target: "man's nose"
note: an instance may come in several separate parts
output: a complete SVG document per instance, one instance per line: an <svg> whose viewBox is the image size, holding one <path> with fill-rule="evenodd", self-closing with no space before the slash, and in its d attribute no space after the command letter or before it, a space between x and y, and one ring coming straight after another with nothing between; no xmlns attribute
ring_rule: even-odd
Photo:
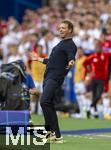
<svg viewBox="0 0 111 150"><path fill-rule="evenodd" d="M63 29L60 29L60 33L62 30Z"/></svg>

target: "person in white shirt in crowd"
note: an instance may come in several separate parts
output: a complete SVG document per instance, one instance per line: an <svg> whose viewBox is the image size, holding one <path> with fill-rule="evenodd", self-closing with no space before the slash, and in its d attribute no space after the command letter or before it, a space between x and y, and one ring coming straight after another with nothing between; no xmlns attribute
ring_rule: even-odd
<svg viewBox="0 0 111 150"><path fill-rule="evenodd" d="M20 60L20 59L24 61L25 63L27 59L26 60L26 56L23 57L22 55L22 58L18 51L18 46L15 44L11 44L8 46L9 50L8 56L7 63L10 63L14 61Z"/></svg>
<svg viewBox="0 0 111 150"><path fill-rule="evenodd" d="M45 29L42 33L43 37L41 38L40 39L38 43L43 47L43 53L47 55L48 56L49 56L51 52L53 47L60 42L60 39L53 34L53 32L46 30Z"/></svg>

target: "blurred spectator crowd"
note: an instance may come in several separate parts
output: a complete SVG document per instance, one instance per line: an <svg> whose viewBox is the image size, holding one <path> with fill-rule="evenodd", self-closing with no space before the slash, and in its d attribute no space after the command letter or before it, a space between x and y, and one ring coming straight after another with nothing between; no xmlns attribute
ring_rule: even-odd
<svg viewBox="0 0 111 150"><path fill-rule="evenodd" d="M29 58L29 52L34 51L39 55L44 58L49 56L53 47L60 41L57 29L58 25L62 20L67 19L72 21L74 25L74 32L73 39L78 48L78 51L74 68L71 69L66 78L63 86L61 91L60 98L63 104L62 106L57 106L57 110L61 110L68 113L73 117L83 118L90 117L96 117L108 119L111 119L111 79L110 75L111 71L110 65L111 65L111 28L111 0L52 0L54 1L49 0L49 5L36 10L27 9L24 14L22 23L19 23L12 15L6 20L0 18L0 65L21 59L24 61L27 67L27 71L31 74L35 82L36 87L40 92L40 96L42 92L42 84L45 67L44 65L38 62L31 62ZM34 113L36 112L35 107L37 103L37 111L40 115L41 109L36 96L35 100L33 99L31 103L31 112ZM64 105L64 109L60 108Z"/></svg>

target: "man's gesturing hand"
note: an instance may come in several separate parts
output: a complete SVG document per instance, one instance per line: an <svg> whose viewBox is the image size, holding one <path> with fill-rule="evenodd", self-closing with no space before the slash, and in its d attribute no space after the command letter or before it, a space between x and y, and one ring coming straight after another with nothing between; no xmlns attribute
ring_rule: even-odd
<svg viewBox="0 0 111 150"><path fill-rule="evenodd" d="M30 58L30 60L34 61L38 61L39 56L38 55L38 54L34 52L30 52L29 56Z"/></svg>
<svg viewBox="0 0 111 150"><path fill-rule="evenodd" d="M32 52L29 54L30 60L34 61L38 61L42 63L43 63L44 59L44 58L38 56L40 55L36 54L38 53Z"/></svg>

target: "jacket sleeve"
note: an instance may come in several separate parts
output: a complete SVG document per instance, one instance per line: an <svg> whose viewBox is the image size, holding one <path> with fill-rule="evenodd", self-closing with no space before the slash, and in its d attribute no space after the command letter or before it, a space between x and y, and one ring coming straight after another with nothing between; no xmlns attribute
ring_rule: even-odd
<svg viewBox="0 0 111 150"><path fill-rule="evenodd" d="M73 60L75 60L76 52L77 52L77 48L75 44L71 45L69 46L71 47L66 47L66 50L65 50L67 54L68 58L68 61Z"/></svg>
<svg viewBox="0 0 111 150"><path fill-rule="evenodd" d="M1 78L0 79L0 102L5 101L5 98L7 94L7 88L8 84L5 79Z"/></svg>
<svg viewBox="0 0 111 150"><path fill-rule="evenodd" d="M92 56L88 56L83 63L84 68L85 66L86 72L89 72L91 69L91 64L93 56L92 58Z"/></svg>
<svg viewBox="0 0 111 150"><path fill-rule="evenodd" d="M43 63L43 64L47 64L49 59L48 58L44 58Z"/></svg>

